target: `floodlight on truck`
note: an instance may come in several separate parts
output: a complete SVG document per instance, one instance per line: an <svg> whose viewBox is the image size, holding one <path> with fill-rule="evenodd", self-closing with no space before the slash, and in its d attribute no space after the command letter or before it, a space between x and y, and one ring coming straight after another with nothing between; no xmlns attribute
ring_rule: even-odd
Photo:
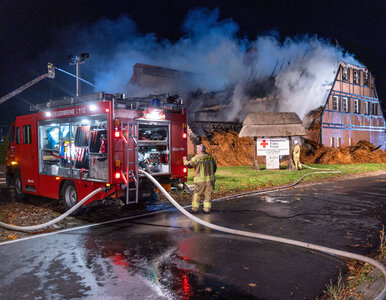
<svg viewBox="0 0 386 300"><path fill-rule="evenodd" d="M93 112L97 111L97 106L95 104L91 104L89 107L89 110Z"/></svg>
<svg viewBox="0 0 386 300"><path fill-rule="evenodd" d="M162 110L158 109L150 108L148 110L144 112L144 118L150 120L163 120L165 119L165 115Z"/></svg>

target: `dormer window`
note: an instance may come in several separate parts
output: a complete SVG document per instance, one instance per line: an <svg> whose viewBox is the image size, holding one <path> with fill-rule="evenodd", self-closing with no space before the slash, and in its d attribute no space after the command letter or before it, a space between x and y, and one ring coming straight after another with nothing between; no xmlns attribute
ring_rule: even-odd
<svg viewBox="0 0 386 300"><path fill-rule="evenodd" d="M359 84L359 71L357 70L353 70L353 81L355 84Z"/></svg>
<svg viewBox="0 0 386 300"><path fill-rule="evenodd" d="M348 79L348 69L345 67L343 67L342 70L342 80L343 80L347 81Z"/></svg>

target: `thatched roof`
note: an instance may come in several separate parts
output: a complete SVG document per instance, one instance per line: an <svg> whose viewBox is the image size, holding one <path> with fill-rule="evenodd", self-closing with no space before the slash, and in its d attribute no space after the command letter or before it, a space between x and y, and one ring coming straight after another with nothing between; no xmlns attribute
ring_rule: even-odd
<svg viewBox="0 0 386 300"><path fill-rule="evenodd" d="M302 122L296 113L292 112L256 112L254 113L249 113L245 119L243 123L243 125L269 125L290 124L302 124Z"/></svg>
<svg viewBox="0 0 386 300"><path fill-rule="evenodd" d="M263 112L253 113L248 114L243 123L243 127L240 132L239 137L277 137L298 136L302 136L307 135L306 131L302 125L302 122L296 113L292 113Z"/></svg>

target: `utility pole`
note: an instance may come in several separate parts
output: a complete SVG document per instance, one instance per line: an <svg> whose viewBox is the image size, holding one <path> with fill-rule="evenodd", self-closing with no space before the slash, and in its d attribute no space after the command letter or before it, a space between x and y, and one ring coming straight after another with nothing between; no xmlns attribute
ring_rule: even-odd
<svg viewBox="0 0 386 300"><path fill-rule="evenodd" d="M83 64L85 61L85 59L89 58L89 53L83 53L79 55L81 56L73 55L69 55L68 57L70 66L71 65L76 65L76 95L77 97L81 95L81 89L80 70L80 64Z"/></svg>

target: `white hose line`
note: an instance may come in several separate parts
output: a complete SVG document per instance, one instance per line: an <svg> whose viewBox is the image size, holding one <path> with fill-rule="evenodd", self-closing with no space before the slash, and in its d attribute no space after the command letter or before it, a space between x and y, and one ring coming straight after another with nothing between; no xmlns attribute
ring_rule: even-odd
<svg viewBox="0 0 386 300"><path fill-rule="evenodd" d="M3 227L11 230L24 232L28 232L45 229L46 228L52 225L61 221L81 206L92 197L100 192L105 190L104 186L95 190L89 194L80 201L70 209L63 214L52 220L45 223L31 226L20 226L12 225L1 222L0 223L0 227Z"/></svg>
<svg viewBox="0 0 386 300"><path fill-rule="evenodd" d="M199 218L193 215L187 211L171 197L167 191L161 186L155 178L148 173L142 170L138 171L143 174L151 181L155 184L155 185L167 198L179 211L189 218L198 223L206 227L211 228L215 230L232 234L237 235L261 239L297 246L309 249L315 250L332 255L336 255L348 258L359 260L371 264L377 268L381 270L386 278L386 267L381 263L375 260L365 256L345 251L338 250L326 247L304 242L294 240L290 239L267 235L263 234L244 231L232 229L217 225L206 222ZM374 300L386 300L386 284L382 291ZM326 172L317 172L311 174L322 173L328 173ZM301 178L304 178L308 173Z"/></svg>
<svg viewBox="0 0 386 300"><path fill-rule="evenodd" d="M309 169L318 170L324 170L337 171L333 169L323 168L316 168L308 166L304 164L300 163L301 166ZM339 172L341 172L340 170Z"/></svg>

